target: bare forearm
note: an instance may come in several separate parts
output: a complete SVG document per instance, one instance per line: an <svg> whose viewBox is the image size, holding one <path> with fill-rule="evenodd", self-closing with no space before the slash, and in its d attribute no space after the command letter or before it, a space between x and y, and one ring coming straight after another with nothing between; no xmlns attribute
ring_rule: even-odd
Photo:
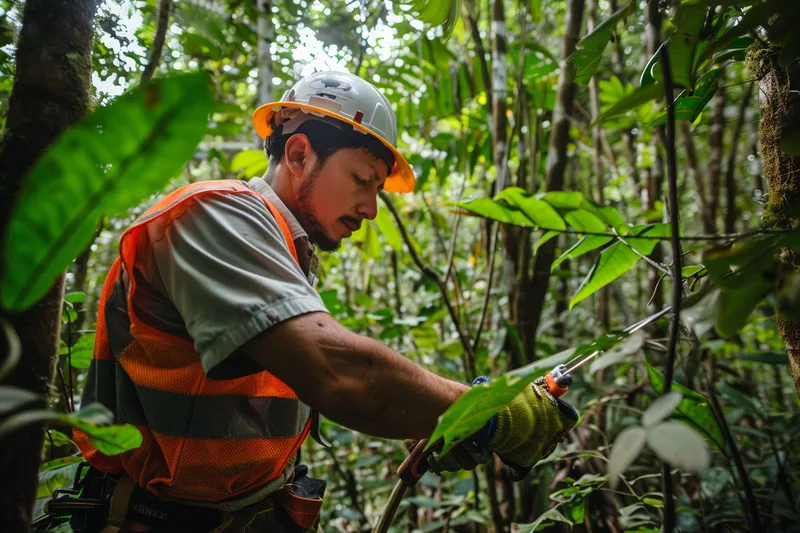
<svg viewBox="0 0 800 533"><path fill-rule="evenodd" d="M387 438L422 438L431 434L440 416L468 387L463 384L442 378L428 371L377 341L350 332L325 315L310 315L295 319L286 327L282 326L277 332L269 332L245 345L245 351L265 368L292 387L301 399L327 417L347 427L375 436ZM281 356L273 349L280 345L289 352Z"/></svg>

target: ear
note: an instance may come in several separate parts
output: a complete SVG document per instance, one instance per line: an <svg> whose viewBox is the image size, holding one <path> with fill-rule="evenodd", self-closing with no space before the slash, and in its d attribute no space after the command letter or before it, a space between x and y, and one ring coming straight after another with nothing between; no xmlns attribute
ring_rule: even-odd
<svg viewBox="0 0 800 533"><path fill-rule="evenodd" d="M316 156L306 135L302 134L294 134L286 142L284 155L285 163L292 176L301 178L309 174L315 168L317 160Z"/></svg>

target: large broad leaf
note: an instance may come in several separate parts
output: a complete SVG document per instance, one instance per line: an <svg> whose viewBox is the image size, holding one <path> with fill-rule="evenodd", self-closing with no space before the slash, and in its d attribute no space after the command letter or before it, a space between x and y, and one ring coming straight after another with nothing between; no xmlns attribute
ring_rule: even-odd
<svg viewBox="0 0 800 533"><path fill-rule="evenodd" d="M469 200L457 202L456 205L469 213L485 217L499 222L528 227L535 227L534 223L518 209L509 205L503 204L488 198L477 198Z"/></svg>
<svg viewBox="0 0 800 533"><path fill-rule="evenodd" d="M553 206L548 202L544 200L528 194L523 189L516 187L506 189L494 197L496 201L504 201L510 205L515 207L521 211L532 221L535 226L555 230L565 230L566 226L565 222Z"/></svg>
<svg viewBox="0 0 800 533"><path fill-rule="evenodd" d="M582 85L587 85L592 77L597 71L604 51L607 45L611 40L616 27L619 22L633 13L637 8L639 2L633 1L615 13L598 25L593 31L582 38L577 44L577 50L569 56L568 61L574 64L576 69L576 75L575 82Z"/></svg>
<svg viewBox="0 0 800 533"><path fill-rule="evenodd" d="M654 100L658 101L664 98L665 94L663 84L659 83L653 83L653 84L641 86L615 103L611 105L598 116L591 126L595 126L613 118L617 117Z"/></svg>
<svg viewBox="0 0 800 533"><path fill-rule="evenodd" d="M678 406L682 399L682 394L679 390L674 390L656 399L648 408L643 415L642 420L643 427L652 427L660 423L670 416L674 409Z"/></svg>
<svg viewBox="0 0 800 533"><path fill-rule="evenodd" d="M413 14L422 21L434 26L442 26L445 36L449 36L452 32L458 20L461 8L461 0L400 0L398 5L405 6L409 6Z"/></svg>
<svg viewBox="0 0 800 533"><path fill-rule="evenodd" d="M233 157L230 166L230 170L237 173L237 178L244 179L263 175L268 166L268 161L265 154L262 150L244 150Z"/></svg>
<svg viewBox="0 0 800 533"><path fill-rule="evenodd" d="M30 424L46 422L54 422L71 426L85 432L94 446L102 453L106 455L116 455L141 446L142 442L141 432L134 426L129 424L119 425L109 425L113 420L113 414L106 408L100 404L95 403L84 406L77 412L69 414L58 413L50 410L28 410L6 418L0 424L0 439L5 438L17 430Z"/></svg>
<svg viewBox="0 0 800 533"><path fill-rule="evenodd" d="M684 90L674 102L676 119L682 119L694 122L699 116L718 90L718 82L720 69L713 69L701 77L697 82L694 91ZM651 123L651 126L659 126L667 123L667 115L666 113L661 116Z"/></svg>
<svg viewBox="0 0 800 533"><path fill-rule="evenodd" d="M674 381L671 387L682 394L682 398L672 414L681 420L686 422L699 431L710 445L719 450L723 449L725 442L721 431L705 397L698 393ZM664 375L648 363L645 363L647 368L650 381L653 388L657 393L662 394L664 387Z"/></svg>
<svg viewBox="0 0 800 533"><path fill-rule="evenodd" d="M491 417L512 400L530 383L556 366L565 362L573 357L574 349L564 351L508 373L491 382L473 386L442 414L438 424L429 440L429 447L440 439L444 440L442 454L446 453L454 446L482 428Z"/></svg>
<svg viewBox="0 0 800 533"><path fill-rule="evenodd" d="M167 183L193 154L206 129L208 114L212 104L207 75L203 72L160 79L136 89L90 115L63 134L41 158L25 178L9 222L4 248L0 302L8 311L24 310L45 295L53 281L87 245L95 231L97 218L105 214L117 214L140 202Z"/></svg>
<svg viewBox="0 0 800 533"><path fill-rule="evenodd" d="M627 244L620 242L614 243L600 253L597 261L570 302L570 309L583 300L621 276L631 268L643 256L650 255L658 241L654 239L635 239L636 235L646 235L650 237L663 237L669 235L669 224L657 224L649 226L632 227L628 235L623 236Z"/></svg>
<svg viewBox="0 0 800 533"><path fill-rule="evenodd" d="M551 271L555 271L564 261L577 257L606 245L609 242L614 238L612 237L590 235L583 238L554 261L551 267Z"/></svg>
<svg viewBox="0 0 800 533"><path fill-rule="evenodd" d="M643 447L647 436L645 430L637 426L624 428L615 440L611 450L608 467L608 473L612 486L616 484L619 475L637 458Z"/></svg>
<svg viewBox="0 0 800 533"><path fill-rule="evenodd" d="M375 219L375 223L391 248L397 252L402 251L403 243L401 234L394 222L391 216L387 210L379 210Z"/></svg>
<svg viewBox="0 0 800 533"><path fill-rule="evenodd" d="M691 473L700 473L710 465L711 455L703 440L696 431L684 424L673 421L668 421L647 430L647 442L649 447L664 461Z"/></svg>
<svg viewBox="0 0 800 533"><path fill-rule="evenodd" d="M93 355L95 339L95 333L81 336L77 343L73 346L68 351L62 348L63 353L69 353L71 365L75 368L82 369L89 369Z"/></svg>

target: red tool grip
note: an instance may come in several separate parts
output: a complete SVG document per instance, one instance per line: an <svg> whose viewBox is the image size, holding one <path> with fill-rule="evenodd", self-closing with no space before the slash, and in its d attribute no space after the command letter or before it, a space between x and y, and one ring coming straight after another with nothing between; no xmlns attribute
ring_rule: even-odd
<svg viewBox="0 0 800 533"><path fill-rule="evenodd" d="M545 377L545 380L548 388L548 392L553 396L557 398L563 395L568 391L568 387L562 387L557 384L555 380L549 372Z"/></svg>
<svg viewBox="0 0 800 533"><path fill-rule="evenodd" d="M422 439L417 444L398 469L397 474L406 485L410 487L414 486L425 473L428 469L427 457L433 452L433 448L425 449L428 439Z"/></svg>

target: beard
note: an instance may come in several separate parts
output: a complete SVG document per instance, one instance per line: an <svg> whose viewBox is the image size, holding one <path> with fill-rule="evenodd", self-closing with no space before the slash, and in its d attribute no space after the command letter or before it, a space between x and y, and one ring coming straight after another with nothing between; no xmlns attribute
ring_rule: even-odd
<svg viewBox="0 0 800 533"><path fill-rule="evenodd" d="M310 241L320 249L327 252L332 252L338 249L341 244L341 240L335 240L330 238L325 231L316 214L310 200L312 192L320 172L320 165L318 165L307 181L303 183L298 191L296 203L298 210L297 214L301 224L308 234Z"/></svg>

